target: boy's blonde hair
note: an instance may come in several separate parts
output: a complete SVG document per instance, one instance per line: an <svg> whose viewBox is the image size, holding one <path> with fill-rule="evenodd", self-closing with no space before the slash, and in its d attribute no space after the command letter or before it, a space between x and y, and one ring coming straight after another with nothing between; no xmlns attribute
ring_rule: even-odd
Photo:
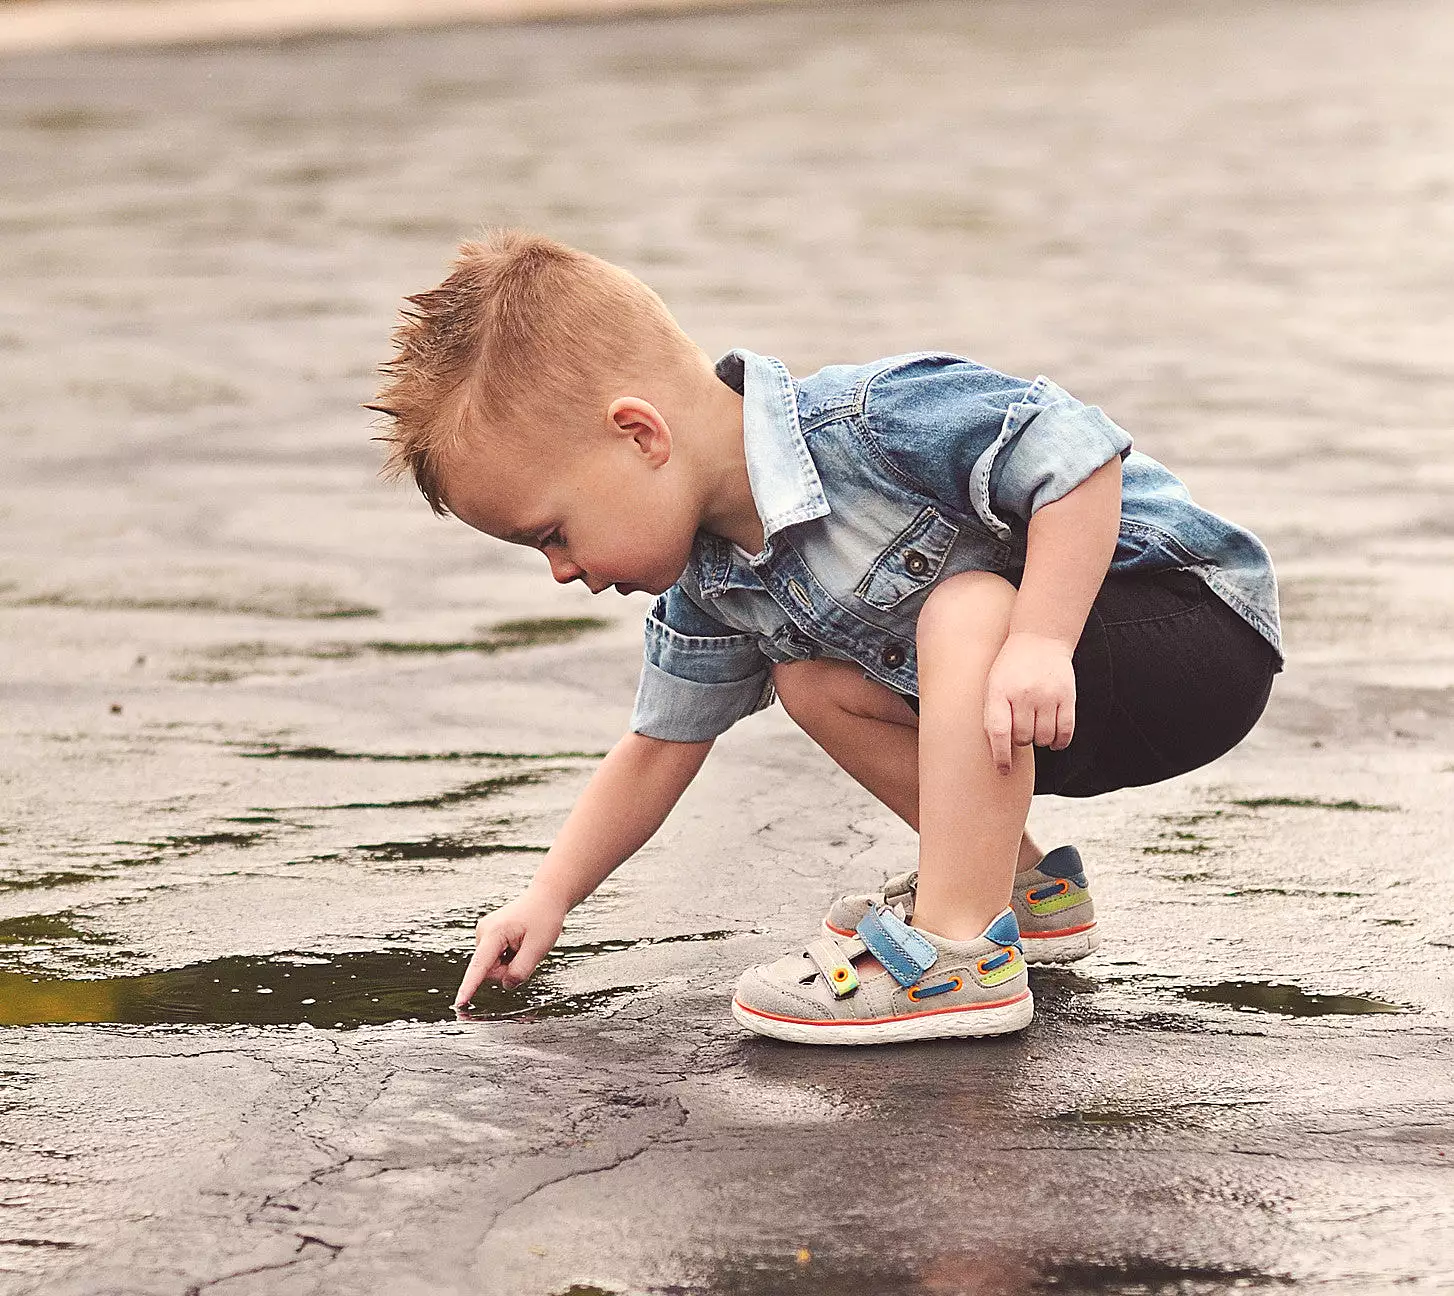
<svg viewBox="0 0 1454 1296"><path fill-rule="evenodd" d="M511 424L548 423L554 431L599 411L612 383L668 378L685 365L706 363L706 357L686 336L660 298L634 275L601 259L538 234L498 228L480 240L462 243L449 275L437 287L410 297L392 337L397 353L380 368L387 381L369 407L393 418L393 427L380 439L391 446L382 474L391 479L410 473L436 515L448 513L441 480L447 463L474 430L487 425L498 436Z"/></svg>

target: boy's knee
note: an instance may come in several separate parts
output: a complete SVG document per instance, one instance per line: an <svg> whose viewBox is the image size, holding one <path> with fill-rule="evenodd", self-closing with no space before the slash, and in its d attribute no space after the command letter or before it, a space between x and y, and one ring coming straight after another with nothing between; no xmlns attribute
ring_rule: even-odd
<svg viewBox="0 0 1454 1296"><path fill-rule="evenodd" d="M969 571L951 576L941 581L930 591L919 614L917 628L920 638L940 628L968 631L980 629L993 633L1000 617L1008 617L1016 595L1016 588L1003 577L991 572Z"/></svg>

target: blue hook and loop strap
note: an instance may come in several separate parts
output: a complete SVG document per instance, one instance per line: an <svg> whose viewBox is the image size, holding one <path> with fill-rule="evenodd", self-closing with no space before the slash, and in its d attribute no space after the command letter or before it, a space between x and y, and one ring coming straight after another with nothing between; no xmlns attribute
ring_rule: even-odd
<svg viewBox="0 0 1454 1296"><path fill-rule="evenodd" d="M931 942L910 927L890 909L880 905L869 909L857 926L856 933L867 949L891 974L901 986L907 987L916 984L937 960L938 952Z"/></svg>

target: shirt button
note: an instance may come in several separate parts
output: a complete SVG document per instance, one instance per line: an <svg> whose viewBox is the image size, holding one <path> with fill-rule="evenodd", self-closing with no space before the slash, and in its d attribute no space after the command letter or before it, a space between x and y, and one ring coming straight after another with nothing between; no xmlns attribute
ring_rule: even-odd
<svg viewBox="0 0 1454 1296"><path fill-rule="evenodd" d="M929 563L925 555L914 549L908 549L903 555L905 567L909 574L915 576L922 576L928 571Z"/></svg>
<svg viewBox="0 0 1454 1296"><path fill-rule="evenodd" d="M902 666L906 660L906 654L904 648L897 644L891 644L882 650L881 657L882 664L890 669L896 669Z"/></svg>

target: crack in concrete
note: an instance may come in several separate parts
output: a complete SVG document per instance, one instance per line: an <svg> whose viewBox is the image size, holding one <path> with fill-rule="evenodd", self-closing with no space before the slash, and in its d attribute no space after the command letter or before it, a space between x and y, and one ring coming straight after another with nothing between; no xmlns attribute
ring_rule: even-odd
<svg viewBox="0 0 1454 1296"><path fill-rule="evenodd" d="M186 1288L186 1296L199 1296L204 1291L235 1279L267 1272L273 1272L291 1268L305 1262L309 1247L318 1247L327 1252L327 1263L336 1258L343 1248L307 1234L294 1234L299 1240L293 1259L275 1263L255 1266L231 1272L193 1285Z"/></svg>
<svg viewBox="0 0 1454 1296"><path fill-rule="evenodd" d="M670 1098L664 1105L675 1109L676 1118L668 1128L647 1135L639 1147L613 1158L609 1163L600 1166L576 1168L538 1183L522 1195L494 1212L480 1237L477 1248L482 1247L504 1217L551 1187L573 1180L609 1173L635 1160L651 1149L673 1129L681 1129L688 1117L688 1112L677 1098Z"/></svg>

